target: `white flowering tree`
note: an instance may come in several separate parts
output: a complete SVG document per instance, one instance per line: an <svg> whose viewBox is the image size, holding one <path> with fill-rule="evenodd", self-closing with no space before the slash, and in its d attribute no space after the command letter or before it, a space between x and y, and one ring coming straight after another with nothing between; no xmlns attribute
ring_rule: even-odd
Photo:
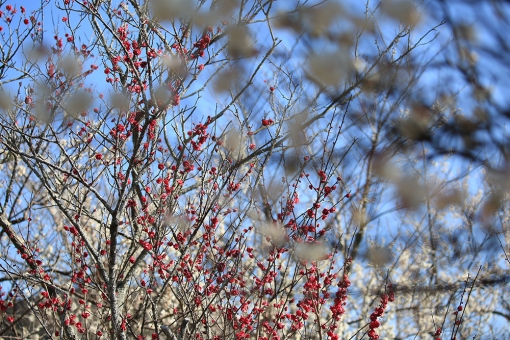
<svg viewBox="0 0 510 340"><path fill-rule="evenodd" d="M506 338L510 307L505 298L508 276L508 135L503 126L510 110L501 93L507 68L505 35L492 26L496 20L507 26L509 7L501 4L462 6L435 1L426 7L408 0L345 4L337 1L166 0L124 1L59 0L21 5L0 0L0 237L0 337L7 339L341 339L423 339ZM470 22L468 13L493 9L476 25ZM492 38L483 43L477 33ZM502 65L496 72L489 61Z"/></svg>

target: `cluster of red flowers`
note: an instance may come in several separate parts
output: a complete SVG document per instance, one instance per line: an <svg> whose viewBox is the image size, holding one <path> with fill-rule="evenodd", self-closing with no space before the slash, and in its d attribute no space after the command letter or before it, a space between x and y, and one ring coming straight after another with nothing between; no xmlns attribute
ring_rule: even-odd
<svg viewBox="0 0 510 340"><path fill-rule="evenodd" d="M208 123L204 124L199 123L190 131L188 131L188 136L192 137L197 136L198 136L198 140L196 141L192 139L191 138L190 142L194 151L199 151L203 148L202 147L207 140L209 136L207 132L208 127ZM210 118L208 117L208 122Z"/></svg>
<svg viewBox="0 0 510 340"><path fill-rule="evenodd" d="M441 340L441 337L440 336L442 332L442 328L440 327L439 326L436 330L435 334L434 332L435 340Z"/></svg>
<svg viewBox="0 0 510 340"><path fill-rule="evenodd" d="M211 39L208 34L205 34L201 39L194 43L194 45L197 49L196 55L203 57L205 54L205 50L208 46L211 40ZM192 59L193 58L197 57L194 55L196 54L192 55Z"/></svg>
<svg viewBox="0 0 510 340"><path fill-rule="evenodd" d="M385 293L381 295L380 304L370 316L370 321L368 335L371 339L379 339L379 335L376 333L376 329L381 326L378 318L382 317L387 306L388 302L393 302L395 298L391 283L388 286L389 291L388 294Z"/></svg>
<svg viewBox="0 0 510 340"><path fill-rule="evenodd" d="M7 299L3 299L1 298L7 294L3 291L2 292L2 288L0 285L0 312L4 313L5 312L6 312L8 308L12 307L13 305L12 301L8 301L12 299L13 295L12 293L9 293L9 300ZM11 322L14 321L14 318L10 317L12 318L12 321L10 319L9 321Z"/></svg>
<svg viewBox="0 0 510 340"><path fill-rule="evenodd" d="M274 124L274 120L270 119L262 119L262 126L265 126L266 127Z"/></svg>

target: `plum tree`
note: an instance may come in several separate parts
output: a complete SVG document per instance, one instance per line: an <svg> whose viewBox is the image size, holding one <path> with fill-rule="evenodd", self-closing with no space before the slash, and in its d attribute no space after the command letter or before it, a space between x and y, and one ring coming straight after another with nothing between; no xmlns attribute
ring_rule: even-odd
<svg viewBox="0 0 510 340"><path fill-rule="evenodd" d="M114 339L334 339L506 337L510 308L503 295L508 279L508 153L508 104L502 93L508 44L493 22L509 25L507 4L448 4L438 1L425 6L406 0L364 4L333 1L176 0L112 1L58 0L54 3L0 4L0 134L0 250L0 338L88 339L106 337ZM469 23L469 13L490 9L477 24Z"/></svg>

